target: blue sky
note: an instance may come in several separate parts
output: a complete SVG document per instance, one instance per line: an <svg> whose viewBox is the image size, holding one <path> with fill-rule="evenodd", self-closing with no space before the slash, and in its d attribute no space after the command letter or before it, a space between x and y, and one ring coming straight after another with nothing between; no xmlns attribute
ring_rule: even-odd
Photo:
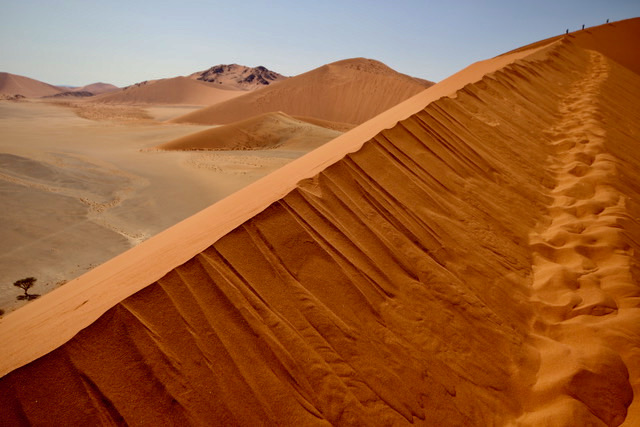
<svg viewBox="0 0 640 427"><path fill-rule="evenodd" d="M252 66L262 65L286 75L295 75L337 60L354 57L366 57L380 60L400 72L435 81L442 79L475 61L494 56L523 45L581 27L640 16L640 0L573 0L501 1L495 0L435 1L393 0L258 1L254 0L224 1L185 0L181 1L94 0L0 0L0 70L34 78L53 84L82 85L102 81L122 86L143 80L184 75L222 63L236 63Z"/></svg>

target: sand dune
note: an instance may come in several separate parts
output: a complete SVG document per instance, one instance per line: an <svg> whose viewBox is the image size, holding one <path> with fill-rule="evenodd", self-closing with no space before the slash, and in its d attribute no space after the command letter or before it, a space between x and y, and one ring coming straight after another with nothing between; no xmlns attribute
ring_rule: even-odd
<svg viewBox="0 0 640 427"><path fill-rule="evenodd" d="M637 73L640 73L640 51L627 49L629 41L637 40L640 36L640 28L632 23L632 19L624 21L614 22L593 28L587 28L583 30L572 32L567 36L563 35L557 36L509 52L506 54L517 52L530 47L534 47L544 45L561 39L566 37L578 45L584 48L594 50L604 54L611 59Z"/></svg>
<svg viewBox="0 0 640 427"><path fill-rule="evenodd" d="M17 95L21 95L28 98L34 98L52 95L62 92L63 90L59 88L37 80L22 76L4 72L0 72L0 95L12 96Z"/></svg>
<svg viewBox="0 0 640 427"><path fill-rule="evenodd" d="M588 51L576 35L476 63L137 247L1 320L0 415L5 423L123 424L356 425L636 425L640 424L640 316L638 279L640 172L640 75L621 65L625 53L616 46L627 43L629 58L636 54L625 32L640 27L640 19L615 23L618 39L607 25L588 30L595 41L602 30L617 53L617 62L607 56L607 43Z"/></svg>
<svg viewBox="0 0 640 427"><path fill-rule="evenodd" d="M380 62L362 58L357 58L335 62L234 99L172 120L177 123L216 124L226 124L264 113L280 111L293 116L306 116L336 122L359 124L425 89L430 84L396 72Z"/></svg>
<svg viewBox="0 0 640 427"><path fill-rule="evenodd" d="M268 149L280 147L298 147L303 145L309 150L317 147L341 134L340 132L295 119L283 113L267 113L241 121L209 129L185 136L156 147L165 150L241 150Z"/></svg>
<svg viewBox="0 0 640 427"><path fill-rule="evenodd" d="M46 96L46 98L56 98L73 99L93 97L93 96L116 91L120 89L113 85L105 83L94 83L89 85L78 87L67 87L61 86L59 87L62 91L53 95Z"/></svg>
<svg viewBox="0 0 640 427"><path fill-rule="evenodd" d="M218 89L202 82L185 77L171 78L147 82L122 89L118 91L104 94L91 99L92 102L121 104L161 104L210 105L235 98L245 93L240 91Z"/></svg>
<svg viewBox="0 0 640 427"><path fill-rule="evenodd" d="M320 119L312 117L304 116L292 116L293 118L312 124L329 129L332 129L341 132L345 132L354 128L357 125L347 123L335 122Z"/></svg>
<svg viewBox="0 0 640 427"><path fill-rule="evenodd" d="M99 82L80 87L74 88L70 91L75 92L80 92L84 91L89 92L95 95L115 91L120 89L114 85L106 83Z"/></svg>

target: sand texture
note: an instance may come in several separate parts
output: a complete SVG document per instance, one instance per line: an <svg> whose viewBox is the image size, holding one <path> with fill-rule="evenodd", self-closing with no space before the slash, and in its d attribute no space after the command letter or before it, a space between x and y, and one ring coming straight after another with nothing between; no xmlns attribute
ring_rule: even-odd
<svg viewBox="0 0 640 427"><path fill-rule="evenodd" d="M304 145L309 151L342 134L337 131L292 118L284 113L277 113L267 113L241 121L197 132L166 143L156 147L163 150L247 150L281 148L294 148Z"/></svg>
<svg viewBox="0 0 640 427"><path fill-rule="evenodd" d="M579 33L472 65L105 264L0 320L0 419L9 425L58 423L68 425L117 424L156 425L404 425L635 426L640 424L640 293L637 273L640 249L640 151L640 75L608 57L606 43L595 45ZM601 30L614 45L627 44L630 57L636 54L627 37L640 27L639 18L590 29L589 37L596 41Z"/></svg>
<svg viewBox="0 0 640 427"><path fill-rule="evenodd" d="M225 124L249 118L264 113L280 111L293 116L306 116L336 122L359 124L390 108L425 89L432 84L397 72L377 61L363 58L355 58L332 63L244 95L235 99L217 104L172 120L176 123Z"/></svg>
<svg viewBox="0 0 640 427"><path fill-rule="evenodd" d="M232 99L246 93L238 90L228 90L217 88L203 82L185 77L176 77L140 83L127 87L115 92L108 93L91 98L92 102L120 104L159 104L178 105L182 104L189 105L210 105Z"/></svg>
<svg viewBox="0 0 640 427"><path fill-rule="evenodd" d="M0 72L0 96L10 96L21 95L27 98L34 98L53 95L63 92L62 89L37 80L22 76L4 72Z"/></svg>
<svg viewBox="0 0 640 427"><path fill-rule="evenodd" d="M354 128L357 125L346 123L338 122L334 122L306 116L292 116L293 118L315 125L329 129L335 130L341 132L345 132Z"/></svg>

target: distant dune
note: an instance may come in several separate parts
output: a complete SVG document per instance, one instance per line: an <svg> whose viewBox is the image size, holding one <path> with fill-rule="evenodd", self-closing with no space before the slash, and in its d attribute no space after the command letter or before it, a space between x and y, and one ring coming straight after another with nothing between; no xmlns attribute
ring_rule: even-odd
<svg viewBox="0 0 640 427"><path fill-rule="evenodd" d="M640 75L635 69L640 18L588 29L473 64L214 205L0 320L0 417L6 425L253 425L598 426L640 426L640 203ZM269 93L291 84L313 105L312 88L290 79L250 94ZM324 67L323 73L339 80L349 68L373 64L359 62ZM381 83L371 94L393 94ZM355 114L338 120L359 122Z"/></svg>
<svg viewBox="0 0 640 427"><path fill-rule="evenodd" d="M330 129L336 130L340 132L345 132L357 126L356 125L347 123L335 122L320 119L312 117L304 116L292 116L293 118L325 128Z"/></svg>
<svg viewBox="0 0 640 427"><path fill-rule="evenodd" d="M212 67L204 71L197 72L190 75L189 78L213 84L214 86L245 90L248 91L255 90L274 83L287 79L287 77L261 66L255 67L251 67L235 64L220 64Z"/></svg>
<svg viewBox="0 0 640 427"><path fill-rule="evenodd" d="M237 90L225 90L213 87L205 83L185 77L174 77L176 78L163 79L130 86L117 91L104 94L93 98L93 102L121 104L174 104L197 105L209 105L232 99L245 93Z"/></svg>
<svg viewBox="0 0 640 427"><path fill-rule="evenodd" d="M28 98L35 98L53 95L64 91L62 89L37 80L22 76L4 72L0 72L0 95L12 96L17 95L21 95Z"/></svg>
<svg viewBox="0 0 640 427"><path fill-rule="evenodd" d="M75 92L89 92L95 95L115 91L119 89L117 86L111 84L99 82L80 87L74 88L70 91Z"/></svg>
<svg viewBox="0 0 640 427"><path fill-rule="evenodd" d="M279 147L305 146L312 149L340 135L340 132L295 119L283 113L267 113L241 121L206 130L182 137L159 146L157 148L167 150L240 150L267 149Z"/></svg>
<svg viewBox="0 0 640 427"><path fill-rule="evenodd" d="M280 111L293 116L304 116L336 122L359 124L425 89L431 84L394 71L380 62L369 59L357 58L335 62L223 103L218 104L174 119L175 123L226 124L268 112Z"/></svg>
<svg viewBox="0 0 640 427"><path fill-rule="evenodd" d="M105 83L94 83L89 85L78 87L67 87L61 86L62 91L53 95L46 96L46 98L86 98L119 90L119 88L113 85Z"/></svg>

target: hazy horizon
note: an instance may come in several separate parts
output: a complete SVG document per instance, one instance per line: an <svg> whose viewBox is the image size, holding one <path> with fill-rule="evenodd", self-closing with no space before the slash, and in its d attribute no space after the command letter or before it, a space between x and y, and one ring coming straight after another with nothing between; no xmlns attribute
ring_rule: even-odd
<svg viewBox="0 0 640 427"><path fill-rule="evenodd" d="M261 65L284 75L296 75L330 62L353 57L365 57L378 60L400 72L433 81L439 81L473 62L497 55L520 46L580 28L640 16L640 3L632 0L604 1L543 1L535 4L500 1L477 2L465 1L444 4L432 1L405 1L392 4L380 1L274 2L268 6L254 0L245 0L241 4L188 0L179 4L163 1L153 3L116 1L105 3L64 0L55 4L34 0L3 4L0 31L3 42L0 46L0 71L22 75L56 85L81 86L97 82L126 86L140 81L184 75L219 64L236 63L253 67Z"/></svg>

